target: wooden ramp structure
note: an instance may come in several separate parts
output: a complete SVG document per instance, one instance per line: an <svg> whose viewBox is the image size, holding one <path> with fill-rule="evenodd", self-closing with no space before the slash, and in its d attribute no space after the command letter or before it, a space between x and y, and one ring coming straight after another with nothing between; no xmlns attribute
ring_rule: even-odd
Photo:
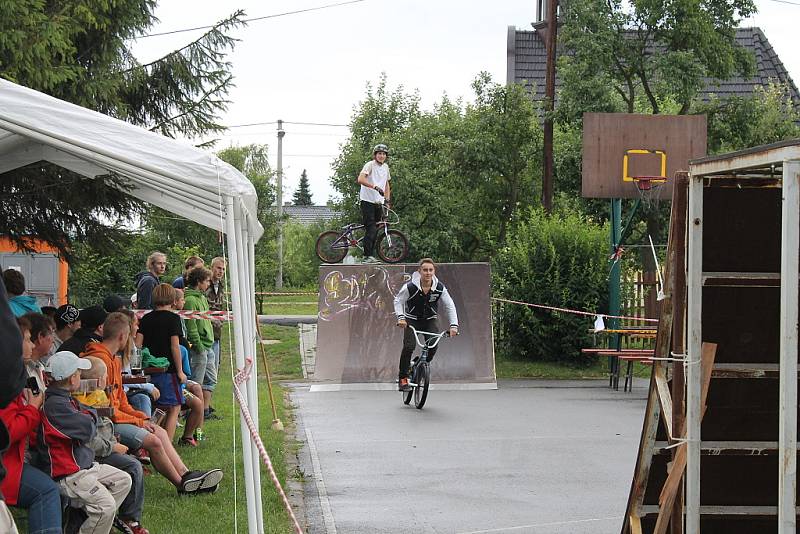
<svg viewBox="0 0 800 534"><path fill-rule="evenodd" d="M654 354L653 370L637 461L621 533L713 534L796 533L797 509L798 277L800 273L800 140L795 140L692 161L688 173L676 173L665 274L665 293Z"/></svg>

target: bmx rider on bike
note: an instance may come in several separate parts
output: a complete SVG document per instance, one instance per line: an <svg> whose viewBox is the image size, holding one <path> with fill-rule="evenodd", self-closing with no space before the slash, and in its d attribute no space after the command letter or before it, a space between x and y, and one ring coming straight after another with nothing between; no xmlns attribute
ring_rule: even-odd
<svg viewBox="0 0 800 534"><path fill-rule="evenodd" d="M373 160L366 162L357 179L357 183L361 186L359 196L363 223L365 227L365 236L363 241L364 249L364 263L381 263L374 256L374 249L376 241L377 229L376 223L381 220L384 203L389 204L390 200L390 183L391 177L388 164L386 162L389 152L388 147L384 144L378 144L373 149Z"/></svg>
<svg viewBox="0 0 800 534"><path fill-rule="evenodd" d="M408 378L408 372L416 343L412 330L406 327L410 325L419 331L438 332L438 303L442 302L450 321L449 332L450 336L458 336L458 319L455 305L446 287L435 277L435 264L431 258L423 258L419 263L418 270L412 275L412 279L401 288L394 300L395 313L397 317L397 326L405 329L399 367L399 391L407 391L411 389ZM430 363L436 352L436 346L429 350L427 358ZM431 337L426 335L425 340Z"/></svg>

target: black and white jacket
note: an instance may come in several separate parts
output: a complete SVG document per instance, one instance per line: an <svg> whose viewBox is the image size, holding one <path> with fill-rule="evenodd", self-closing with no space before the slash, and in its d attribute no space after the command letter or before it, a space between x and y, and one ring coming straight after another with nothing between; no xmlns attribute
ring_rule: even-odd
<svg viewBox="0 0 800 534"><path fill-rule="evenodd" d="M414 272L410 281L403 285L394 300L394 306L398 321L405 319L426 320L438 318L438 305L441 301L450 320L450 327L458 327L458 319L455 305L445 286L434 275L431 288L426 296L421 289L420 276L419 272Z"/></svg>

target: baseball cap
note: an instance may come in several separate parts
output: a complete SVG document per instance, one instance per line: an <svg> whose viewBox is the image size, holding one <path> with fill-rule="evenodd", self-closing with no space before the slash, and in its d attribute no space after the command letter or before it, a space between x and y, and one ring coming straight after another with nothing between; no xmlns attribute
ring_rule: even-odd
<svg viewBox="0 0 800 534"><path fill-rule="evenodd" d="M91 307L85 308L80 311L80 319L82 324L82 328L94 331L104 322L107 316L106 312L101 306L93 306Z"/></svg>
<svg viewBox="0 0 800 534"><path fill-rule="evenodd" d="M63 380L71 376L79 369L84 370L91 369L92 363L88 360L80 358L73 353L68 351L59 351L52 355L49 359L45 370L51 375L54 380Z"/></svg>
<svg viewBox="0 0 800 534"><path fill-rule="evenodd" d="M123 308L127 305L125 301L119 296L115 294L111 294L104 299L103 303L103 307L106 312L110 313L118 311Z"/></svg>
<svg viewBox="0 0 800 534"><path fill-rule="evenodd" d="M80 319L80 311L74 306L70 304L66 304L57 308L54 319L56 324L56 328L59 330L70 324L74 323Z"/></svg>

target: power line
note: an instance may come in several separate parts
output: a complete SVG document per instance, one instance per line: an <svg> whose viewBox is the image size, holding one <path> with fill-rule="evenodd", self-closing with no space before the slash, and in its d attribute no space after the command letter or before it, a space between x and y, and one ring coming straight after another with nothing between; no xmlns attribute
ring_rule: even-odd
<svg viewBox="0 0 800 534"><path fill-rule="evenodd" d="M308 126L333 127L348 127L351 126L347 124L327 123L303 122L298 121L283 121L283 124L288 124ZM261 126L277 124L277 121L270 121L266 122L262 122L228 125L225 127L230 128L237 128L244 127Z"/></svg>
<svg viewBox="0 0 800 534"><path fill-rule="evenodd" d="M259 131L255 131L236 133L232 133L220 135L210 135L206 138L227 138L250 137L260 136L263 137L271 137L275 135L275 131L273 130L268 131L263 130ZM321 137L336 138L340 139L347 136L349 133L322 133L302 132L286 131L287 136L308 136Z"/></svg>
<svg viewBox="0 0 800 534"><path fill-rule="evenodd" d="M337 7L368 1L366 0L349 0L347 1L304 9L291 11L269 15L247 19L244 19L243 22L252 22L285 16L309 12ZM169 35L199 30L214 28L217 25L207 25L195 27L143 35L136 38L142 38Z"/></svg>
<svg viewBox="0 0 800 534"><path fill-rule="evenodd" d="M313 126L336 127L348 127L351 125L345 124L322 123L306 122L302 122L284 121L285 124L291 124L300 125Z"/></svg>
<svg viewBox="0 0 800 534"><path fill-rule="evenodd" d="M800 3L791 1L789 0L769 0L771 1L779 3L787 4L796 6L800 6Z"/></svg>

